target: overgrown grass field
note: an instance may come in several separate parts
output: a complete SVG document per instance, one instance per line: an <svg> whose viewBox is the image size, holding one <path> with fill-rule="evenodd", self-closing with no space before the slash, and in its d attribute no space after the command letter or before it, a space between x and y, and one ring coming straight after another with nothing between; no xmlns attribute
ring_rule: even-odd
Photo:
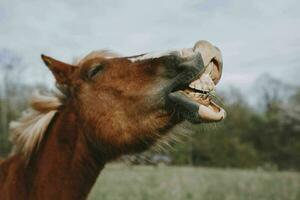
<svg viewBox="0 0 300 200"><path fill-rule="evenodd" d="M88 200L300 200L300 174L295 172L272 172L249 170L225 169L199 168L189 167L173 167L161 166L157 167L147 166L137 166L131 167L126 165L116 164L111 164L106 167L99 178L90 195Z"/></svg>

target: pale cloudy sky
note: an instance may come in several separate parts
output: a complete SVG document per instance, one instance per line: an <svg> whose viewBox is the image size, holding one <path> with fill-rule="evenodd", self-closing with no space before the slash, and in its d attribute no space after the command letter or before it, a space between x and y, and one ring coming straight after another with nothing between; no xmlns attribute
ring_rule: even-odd
<svg viewBox="0 0 300 200"><path fill-rule="evenodd" d="M241 88L246 88L253 84L257 77L266 72L276 77L284 76L284 80L300 85L297 74L300 69L300 1L294 0L263 0L259 1L243 0L155 0L148 1L138 0L91 0L87 1L79 0L65 1L59 0L0 0L0 50L5 49L16 53L22 58L25 66L36 74L45 73L46 78L36 75L25 77L31 80L45 81L50 80L50 73L46 73L46 69L42 64L39 57L42 52L62 60L71 62L74 57L82 56L93 50L107 48L124 55L138 54L153 51L192 47L197 40L202 39L210 41L222 50L224 59L224 72L221 86L235 85Z"/></svg>

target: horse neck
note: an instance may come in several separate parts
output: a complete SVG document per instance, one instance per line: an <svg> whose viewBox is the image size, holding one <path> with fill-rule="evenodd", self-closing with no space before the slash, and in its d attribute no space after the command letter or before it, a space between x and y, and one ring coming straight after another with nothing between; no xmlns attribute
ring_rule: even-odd
<svg viewBox="0 0 300 200"><path fill-rule="evenodd" d="M59 112L53 121L49 126L45 136L37 152L32 155L29 161L27 169L29 172L32 188L30 194L31 199L85 199L85 198L92 187L99 173L104 166L105 160L101 159L101 155L96 155L97 152L91 148L84 135L84 131L82 123L79 116L72 110L72 106L67 106L63 111Z"/></svg>

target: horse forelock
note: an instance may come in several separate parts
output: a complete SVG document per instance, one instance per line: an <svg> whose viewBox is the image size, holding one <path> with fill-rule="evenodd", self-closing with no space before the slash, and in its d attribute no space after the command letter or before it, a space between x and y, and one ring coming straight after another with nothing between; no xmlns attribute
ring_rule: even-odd
<svg viewBox="0 0 300 200"><path fill-rule="evenodd" d="M10 139L14 146L11 154L22 153L27 159L33 151L40 143L50 123L54 117L57 112L59 107L63 105L64 100L67 96L61 92L57 91L56 92L46 93L35 92L32 96L30 102L30 108L23 112L20 118L16 121L12 121L9 126L10 130Z"/></svg>
<svg viewBox="0 0 300 200"><path fill-rule="evenodd" d="M109 50L100 50L96 51L93 51L91 52L86 56L81 59L79 59L74 63L80 66L81 65L88 60L94 59L97 58L105 58L109 59L110 58L115 58L120 56L118 54L113 52Z"/></svg>

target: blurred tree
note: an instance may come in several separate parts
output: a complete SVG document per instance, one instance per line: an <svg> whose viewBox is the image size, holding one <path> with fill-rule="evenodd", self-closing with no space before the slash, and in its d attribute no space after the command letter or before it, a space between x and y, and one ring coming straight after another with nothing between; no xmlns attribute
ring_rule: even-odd
<svg viewBox="0 0 300 200"><path fill-rule="evenodd" d="M1 138L0 155L7 151L8 148L9 150L9 144L4 140L7 139L8 133L8 124L10 116L10 110L11 106L9 97L14 90L15 85L14 81L18 80L19 79L14 79L13 75L16 67L20 65L20 58L18 57L10 51L9 51L5 49L0 51L0 63L2 75L1 94L1 102L0 106L1 112L0 111L1 123L0 130Z"/></svg>
<svg viewBox="0 0 300 200"><path fill-rule="evenodd" d="M0 155L5 155L9 152L11 145L8 141L9 127L9 122L16 119L25 108L26 108L28 96L32 93L32 86L25 85L24 78L21 78L25 71L25 67L23 66L21 58L9 50L4 49L0 51L0 61L1 79L0 104Z"/></svg>
<svg viewBox="0 0 300 200"><path fill-rule="evenodd" d="M227 94L223 98L226 103L227 118L220 123L198 126L194 126L195 134L193 137L193 160L196 165L205 165L210 166L210 165L222 167L252 167L258 165L259 157L251 143L242 140L247 131L252 125L250 120L253 115L255 115L240 91L235 88L231 88Z"/></svg>
<svg viewBox="0 0 300 200"><path fill-rule="evenodd" d="M226 119L221 123L197 126L193 126L194 135L191 138L191 142L176 145L172 154L176 164L181 164L190 163L194 165L214 166L223 167L256 167L260 166L275 169L296 169L300 171L300 88L281 85L281 82L270 78L269 81L263 82L271 87L263 86L260 91L261 97L258 101L262 106L250 106L245 96L237 88L231 88L224 96L225 107L228 114ZM289 96L281 95L287 87L289 90ZM192 157L192 162L188 159Z"/></svg>

